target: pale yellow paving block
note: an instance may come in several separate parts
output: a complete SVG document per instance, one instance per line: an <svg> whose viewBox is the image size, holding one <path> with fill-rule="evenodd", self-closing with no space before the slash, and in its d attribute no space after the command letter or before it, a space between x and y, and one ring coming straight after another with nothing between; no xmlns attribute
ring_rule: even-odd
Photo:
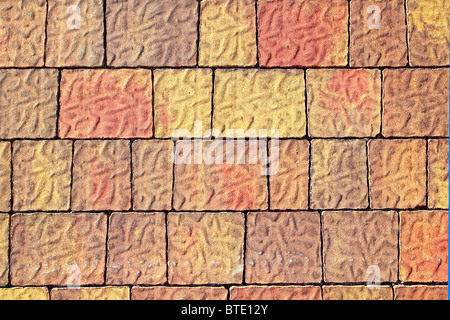
<svg viewBox="0 0 450 320"><path fill-rule="evenodd" d="M8 283L9 261L9 223L10 219L8 214L0 214L0 285L5 285Z"/></svg>
<svg viewBox="0 0 450 320"><path fill-rule="evenodd" d="M58 288L52 289L51 294L51 299L54 300L130 300L130 289L127 287L90 287L88 288Z"/></svg>
<svg viewBox="0 0 450 320"><path fill-rule="evenodd" d="M0 300L48 300L49 298L48 289L44 287L28 287L20 288L0 288Z"/></svg>
<svg viewBox="0 0 450 320"><path fill-rule="evenodd" d="M0 142L0 211L10 211L11 186L10 180L11 174L11 150L9 142Z"/></svg>

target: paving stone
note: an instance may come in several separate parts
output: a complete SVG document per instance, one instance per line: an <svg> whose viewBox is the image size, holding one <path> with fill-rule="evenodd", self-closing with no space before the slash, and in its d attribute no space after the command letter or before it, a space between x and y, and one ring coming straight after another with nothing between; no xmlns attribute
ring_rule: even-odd
<svg viewBox="0 0 450 320"><path fill-rule="evenodd" d="M127 287L89 287L87 288L56 288L52 289L51 294L51 299L54 300L130 300L130 289Z"/></svg>
<svg viewBox="0 0 450 320"><path fill-rule="evenodd" d="M391 67L406 66L408 62L407 43L406 35L407 29L405 15L405 0L399 0L383 1L377 0L354 0L350 2L351 9L350 12L350 67L377 67L384 66ZM378 16L380 20L378 24Z"/></svg>
<svg viewBox="0 0 450 320"><path fill-rule="evenodd" d="M226 300L227 298L228 290L223 287L132 287L132 300Z"/></svg>
<svg viewBox="0 0 450 320"><path fill-rule="evenodd" d="M308 209L308 193L309 171L309 149L310 143L306 140L280 140L278 148L274 148L269 143L270 151L270 159L275 159L270 163L271 168L278 169L278 172L270 175L270 209L287 210L300 210Z"/></svg>
<svg viewBox="0 0 450 320"><path fill-rule="evenodd" d="M331 212L323 212L323 245L325 282L341 283L370 281L371 283L382 282L397 282L398 262L398 217L395 211L386 212L376 211L366 212L350 211L346 212L342 211ZM380 272L378 278L374 267L378 267Z"/></svg>
<svg viewBox="0 0 450 320"><path fill-rule="evenodd" d="M0 142L0 211L9 211L11 206L11 144L8 142Z"/></svg>
<svg viewBox="0 0 450 320"><path fill-rule="evenodd" d="M213 123L214 129L218 129L225 136L232 136L231 133L227 134L225 130L230 129L247 131L248 129L257 131L253 135L258 135L261 129L268 130L267 135L272 137L271 130L279 130L279 137L283 138L292 137L304 137L306 133L305 94L304 70L285 70L277 69L273 70L251 69L231 69L229 70L217 70L215 74L214 105L214 112ZM241 132L237 137L246 137Z"/></svg>
<svg viewBox="0 0 450 320"><path fill-rule="evenodd" d="M74 148L73 180L72 193L72 209L76 211L103 210L128 210L131 206L130 165L131 158L130 149L130 142L122 140L106 140L98 141L75 141Z"/></svg>
<svg viewBox="0 0 450 320"><path fill-rule="evenodd" d="M450 4L445 0L407 0L408 24L408 30L410 57L411 66L448 66L449 62L449 32Z"/></svg>
<svg viewBox="0 0 450 320"><path fill-rule="evenodd" d="M108 239L108 250L107 273L106 282L109 284L162 284L166 282L166 238L165 217L165 213L113 213L110 217Z"/></svg>
<svg viewBox="0 0 450 320"><path fill-rule="evenodd" d="M57 109L58 70L52 69L5 69L0 71L0 138L5 139L28 138L52 138L56 137Z"/></svg>
<svg viewBox="0 0 450 320"><path fill-rule="evenodd" d="M212 93L212 71L209 69L160 69L155 71L155 136L158 138L171 138L177 135L174 130L179 130L188 131L190 136L200 138L206 130L211 129ZM202 126L202 131L198 133L194 132L194 121L200 121Z"/></svg>
<svg viewBox="0 0 450 320"><path fill-rule="evenodd" d="M344 0L328 1L306 0L302 1L282 0L277 1L269 0L259 0L258 5L258 33L260 62L262 66L282 66L286 67L299 66L308 67L343 66L347 65L348 55L348 2Z"/></svg>
<svg viewBox="0 0 450 320"><path fill-rule="evenodd" d="M401 225L400 232L400 280L406 282L448 282L448 211L404 211L400 213L400 221Z"/></svg>
<svg viewBox="0 0 450 320"><path fill-rule="evenodd" d="M132 153L133 173L132 177L133 181L133 210L171 210L173 178L173 162L172 162L174 143L171 141L154 140L148 141L139 140L132 143Z"/></svg>
<svg viewBox="0 0 450 320"><path fill-rule="evenodd" d="M423 286L419 285L411 286L403 286L399 285L394 287L394 292L395 300L422 300L420 301L427 300L448 300L448 286Z"/></svg>
<svg viewBox="0 0 450 320"><path fill-rule="evenodd" d="M22 1L12 0L3 0L0 4L0 67L21 67L44 66L44 60L45 32L46 20L46 0L26 0Z"/></svg>
<svg viewBox="0 0 450 320"><path fill-rule="evenodd" d="M198 24L198 0L171 0L167 1L153 0L140 0L128 1L106 0L107 51L107 60L109 66L191 66L196 65Z"/></svg>
<svg viewBox="0 0 450 320"><path fill-rule="evenodd" d="M58 211L69 210L70 206L71 178L72 154L72 141L52 140L30 141L24 140L22 141L15 141L13 145L13 196L14 201L13 208L16 211L31 211L35 210L46 211Z"/></svg>
<svg viewBox="0 0 450 320"><path fill-rule="evenodd" d="M428 143L428 208L448 208L449 201L448 196L449 182L448 184L449 168L448 164L449 162L449 139L430 139Z"/></svg>
<svg viewBox="0 0 450 320"><path fill-rule="evenodd" d="M246 286L242 287L230 287L230 300L321 300L321 288L318 286Z"/></svg>
<svg viewBox="0 0 450 320"><path fill-rule="evenodd" d="M393 300L393 291L391 287L387 286L383 286L377 287L372 289L366 286L323 286L323 299L326 300Z"/></svg>
<svg viewBox="0 0 450 320"><path fill-rule="evenodd" d="M47 287L25 287L27 288L21 287L16 287L12 288L0 288L0 300L49 300L49 295Z"/></svg>
<svg viewBox="0 0 450 320"><path fill-rule="evenodd" d="M426 140L410 139L388 140L377 139L369 141L368 147L369 153L369 177L370 201L372 209L396 208L413 208L426 205Z"/></svg>
<svg viewBox="0 0 450 320"><path fill-rule="evenodd" d="M12 286L41 285L54 285L58 286L79 284L85 285L104 284L104 270L105 266L107 221L106 214L88 214L62 213L58 214L40 213L26 214L16 214L12 216L11 227L11 249L10 256L11 282Z"/></svg>
<svg viewBox="0 0 450 320"><path fill-rule="evenodd" d="M246 261L246 267L245 279L246 283L319 283L322 278L320 227L320 215L315 212L294 212L276 213L272 212L266 213L248 213L247 226Z"/></svg>
<svg viewBox="0 0 450 320"><path fill-rule="evenodd" d="M0 214L0 285L3 286L8 284L9 272L9 227L10 219L8 214ZM0 295L1 297L1 292Z"/></svg>
<svg viewBox="0 0 450 320"><path fill-rule="evenodd" d="M46 42L46 66L58 67L103 66L104 62L104 52L103 33L104 29L103 20L103 0L81 0L77 2L70 0L48 0L48 8Z"/></svg>
<svg viewBox="0 0 450 320"><path fill-rule="evenodd" d="M364 140L313 140L311 147L311 188L310 192L311 202L311 208L316 209L343 209L348 208L359 209L368 208L367 165L366 144Z"/></svg>
<svg viewBox="0 0 450 320"><path fill-rule="evenodd" d="M311 69L307 71L308 111L309 135L312 137L373 137L380 133L381 117L381 72L378 70L360 69Z"/></svg>
<svg viewBox="0 0 450 320"><path fill-rule="evenodd" d="M438 136L449 136L449 122L448 118L449 112L449 68L445 69L396 69L384 70L383 119L383 136L388 137Z"/></svg>
<svg viewBox="0 0 450 320"><path fill-rule="evenodd" d="M215 284L242 283L244 264L243 260L244 230L244 214L239 212L229 213L225 212L215 213L190 213L168 213L168 239L169 243L168 250L169 284Z"/></svg>
<svg viewBox="0 0 450 320"><path fill-rule="evenodd" d="M152 138L153 123L152 112L152 76L150 70L122 69L118 70L106 69L97 69L95 70L66 70L62 72L61 87L61 107L59 119L59 137L65 138Z"/></svg>
<svg viewBox="0 0 450 320"><path fill-rule="evenodd" d="M257 62L256 25L255 0L201 0L199 55L199 65L204 66L255 66Z"/></svg>

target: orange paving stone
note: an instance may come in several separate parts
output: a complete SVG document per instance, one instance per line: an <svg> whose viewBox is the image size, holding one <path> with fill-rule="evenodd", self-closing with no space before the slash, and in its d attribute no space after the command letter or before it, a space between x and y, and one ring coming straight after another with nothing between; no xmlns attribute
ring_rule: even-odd
<svg viewBox="0 0 450 320"><path fill-rule="evenodd" d="M448 300L448 286L421 286L423 285L415 286L404 286L398 285L400 286L394 286L394 299L397 300Z"/></svg>
<svg viewBox="0 0 450 320"><path fill-rule="evenodd" d="M0 288L0 300L49 300L49 295L47 287L29 287L25 288L21 287L15 287L11 288Z"/></svg>
<svg viewBox="0 0 450 320"><path fill-rule="evenodd" d="M318 286L304 286L306 287L298 286L246 286L242 287L230 287L230 300L321 300L321 288Z"/></svg>
<svg viewBox="0 0 450 320"><path fill-rule="evenodd" d="M0 211L9 211L11 206L11 186L10 182L11 172L11 144L8 142L0 142Z"/></svg>
<svg viewBox="0 0 450 320"><path fill-rule="evenodd" d="M0 216L0 285L2 286L8 284L9 272L9 228L10 218L8 214L3 214L3 212Z"/></svg>
<svg viewBox="0 0 450 320"><path fill-rule="evenodd" d="M323 286L323 299L326 300L393 300L393 291L391 287L386 286L382 286L371 288L364 286Z"/></svg>
<svg viewBox="0 0 450 320"><path fill-rule="evenodd" d="M132 287L132 300L227 300L228 291L226 288L222 287Z"/></svg>
<svg viewBox="0 0 450 320"><path fill-rule="evenodd" d="M449 143L448 139L430 139L428 142L428 204L429 208L448 208L449 199L448 198L448 192L449 186L448 182L449 170Z"/></svg>
<svg viewBox="0 0 450 320"><path fill-rule="evenodd" d="M51 300L130 300L130 289L127 287L91 287L87 288L81 288L77 289L73 288L55 288L51 290Z"/></svg>
<svg viewBox="0 0 450 320"><path fill-rule="evenodd" d="M404 282L448 282L448 211L404 211L400 213L400 280Z"/></svg>

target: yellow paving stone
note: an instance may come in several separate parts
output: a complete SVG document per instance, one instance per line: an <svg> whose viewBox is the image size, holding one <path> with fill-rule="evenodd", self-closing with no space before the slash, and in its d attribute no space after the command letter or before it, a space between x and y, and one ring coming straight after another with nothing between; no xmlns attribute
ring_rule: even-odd
<svg viewBox="0 0 450 320"><path fill-rule="evenodd" d="M433 209L440 208L448 208L449 198L448 194L449 186L448 178L449 172L449 139L430 139L428 143L428 207Z"/></svg>
<svg viewBox="0 0 450 320"><path fill-rule="evenodd" d="M14 288L0 288L0 300L48 300L49 298L48 289L45 287L26 287L22 288L16 287Z"/></svg>
<svg viewBox="0 0 450 320"><path fill-rule="evenodd" d="M0 214L0 286L8 284L9 261L9 223L10 219L8 214Z"/></svg>
<svg viewBox="0 0 450 320"><path fill-rule="evenodd" d="M130 289L127 287L89 287L87 288L58 288L52 289L51 294L51 299L54 300L130 300Z"/></svg>
<svg viewBox="0 0 450 320"><path fill-rule="evenodd" d="M9 142L0 142L0 211L10 211L11 186L10 180L11 174L11 150Z"/></svg>
<svg viewBox="0 0 450 320"><path fill-rule="evenodd" d="M373 288L366 286L323 286L323 299L326 300L393 300L393 289L388 286L380 286Z"/></svg>

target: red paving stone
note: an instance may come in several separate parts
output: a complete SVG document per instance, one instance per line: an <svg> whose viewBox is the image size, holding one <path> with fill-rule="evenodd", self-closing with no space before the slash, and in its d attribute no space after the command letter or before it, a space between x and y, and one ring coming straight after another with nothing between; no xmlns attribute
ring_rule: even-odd
<svg viewBox="0 0 450 320"><path fill-rule="evenodd" d="M403 286L399 285L394 287L394 292L395 300L448 300L448 286L422 286L424 285L416 286Z"/></svg>

